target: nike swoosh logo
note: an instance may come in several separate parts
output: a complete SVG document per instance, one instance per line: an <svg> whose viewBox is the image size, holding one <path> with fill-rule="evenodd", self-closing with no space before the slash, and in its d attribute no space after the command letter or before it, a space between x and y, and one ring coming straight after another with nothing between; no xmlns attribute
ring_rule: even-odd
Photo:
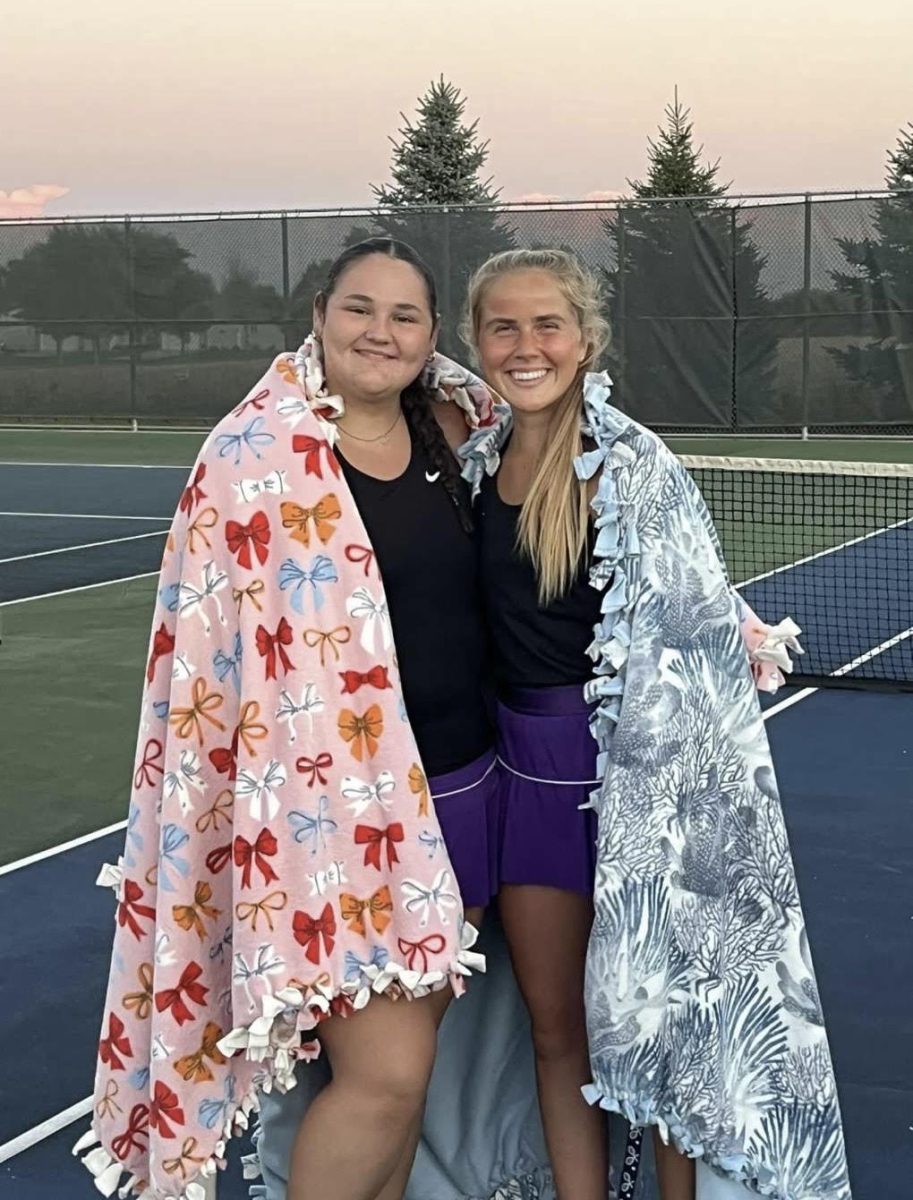
<svg viewBox="0 0 913 1200"><path fill-rule="evenodd" d="M426 471L425 474L426 481L429 483L434 483L439 479L440 475L440 471L430 473Z"/></svg>

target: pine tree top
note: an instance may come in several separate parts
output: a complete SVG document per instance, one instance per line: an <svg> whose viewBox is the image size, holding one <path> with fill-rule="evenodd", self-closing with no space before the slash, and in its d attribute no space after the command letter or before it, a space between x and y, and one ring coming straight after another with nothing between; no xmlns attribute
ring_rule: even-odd
<svg viewBox="0 0 913 1200"><path fill-rule="evenodd" d="M704 146L695 147L693 143L693 124L690 118L690 110L681 105L676 87L673 102L665 108L666 125L659 127L657 140L648 139L649 170L646 180L627 180L636 198L651 198L677 196L723 196L730 184L720 184L716 178L720 163L701 165Z"/></svg>
<svg viewBox="0 0 913 1200"><path fill-rule="evenodd" d="M480 180L479 173L488 158L488 142L480 143L477 136L478 120L467 126L462 121L466 103L458 88L441 77L418 102L416 123L401 113L404 125L400 132L400 141L391 138L393 149L391 172L394 183L390 186L371 186L378 204L385 207L401 208L407 206L484 204L497 202L498 192L491 189L491 179Z"/></svg>
<svg viewBox="0 0 913 1200"><path fill-rule="evenodd" d="M888 153L888 173L886 180L888 188L892 190L906 190L913 189L913 121L907 127L899 132L896 148Z"/></svg>

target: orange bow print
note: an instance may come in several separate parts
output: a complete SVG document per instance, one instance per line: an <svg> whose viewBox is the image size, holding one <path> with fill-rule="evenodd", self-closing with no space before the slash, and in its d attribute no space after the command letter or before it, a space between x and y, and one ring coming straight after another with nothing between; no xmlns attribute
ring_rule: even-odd
<svg viewBox="0 0 913 1200"><path fill-rule="evenodd" d="M408 784L411 792L419 796L419 802L418 817L427 817L429 812L429 796L427 778L418 763L412 765L408 773Z"/></svg>
<svg viewBox="0 0 913 1200"><path fill-rule="evenodd" d="M142 963L138 969L139 991L125 994L122 1001L126 1009L136 1009L136 1015L139 1020L145 1020L150 1016L153 1000L153 967L151 963Z"/></svg>
<svg viewBox="0 0 913 1200"><path fill-rule="evenodd" d="M210 713L222 707L224 699L220 693L207 691L207 683L201 676L194 681L192 692L192 705L188 707L180 707L173 709L169 717L169 723L175 726L177 737L188 738L195 731L200 747L204 744L202 720L205 720L219 730L224 731L226 726Z"/></svg>
<svg viewBox="0 0 913 1200"><path fill-rule="evenodd" d="M335 917L331 905L326 903L318 919L302 911L295 911L293 918L293 933L296 941L304 947L306 957L314 964L319 963L321 950L321 939L324 953L329 956L332 952L335 943L336 925Z"/></svg>
<svg viewBox="0 0 913 1200"><path fill-rule="evenodd" d="M200 1046L195 1053L178 1059L174 1064L174 1068L185 1081L193 1083L212 1081L214 1077L206 1061L207 1058L218 1065L224 1065L227 1060L218 1049L217 1043L223 1035L222 1029L214 1022L207 1022Z"/></svg>
<svg viewBox="0 0 913 1200"><path fill-rule="evenodd" d="M195 539L200 538L207 548L211 550L211 543L206 535L206 531L214 528L218 520L218 511L212 507L206 507L188 527L188 542L191 555L196 553Z"/></svg>
<svg viewBox="0 0 913 1200"><path fill-rule="evenodd" d="M303 635L305 644L310 648L319 647L321 667L325 665L325 654L328 644L334 653L335 661L339 661L340 655L338 646L347 644L351 637L351 629L346 626L339 626L330 631L323 631L315 629L307 629Z"/></svg>
<svg viewBox="0 0 913 1200"><path fill-rule="evenodd" d="M342 514L338 499L334 493L327 493L314 507L306 508L294 502L284 501L280 506L283 527L291 531L290 536L308 548L311 543L310 523L313 522L314 532L321 543L326 545L335 532L334 522L340 519Z"/></svg>
<svg viewBox="0 0 913 1200"><path fill-rule="evenodd" d="M223 819L229 827L232 823L233 795L232 789L224 789L217 796L212 806L197 818L195 825L198 832L205 833L211 828L217 833L220 828L220 823Z"/></svg>
<svg viewBox="0 0 913 1200"><path fill-rule="evenodd" d="M207 931L203 922L203 916L215 921L221 914L221 910L209 905L209 901L212 897L212 889L210 884L204 881L198 881L195 890L193 904L175 905L172 910L174 919L179 926L186 931L195 930L202 942L206 938Z"/></svg>
<svg viewBox="0 0 913 1200"><path fill-rule="evenodd" d="M163 1170L169 1174L180 1173L182 1180L186 1180L188 1168L186 1164L206 1162L205 1156L197 1156L194 1152L198 1149L197 1139L193 1137L186 1137L183 1142L179 1156L163 1160Z"/></svg>
<svg viewBox="0 0 913 1200"><path fill-rule="evenodd" d="M110 1119L115 1112L122 1113L124 1109L118 1104L116 1099L119 1093L119 1086L116 1080L109 1078L103 1097L95 1106L95 1110L98 1117L104 1119Z"/></svg>
<svg viewBox="0 0 913 1200"><path fill-rule="evenodd" d="M366 936L365 914L367 914L375 931L381 935L392 920L393 904L389 887L385 885L375 891L369 899L361 899L349 893L342 893L340 897L340 910L343 921L347 923L350 930L362 936Z"/></svg>
<svg viewBox="0 0 913 1200"><path fill-rule="evenodd" d="M258 922L261 915L266 919L270 932L274 930L272 914L283 910L287 903L287 893L280 891L274 891L258 902L244 902L237 904L235 910L237 918L242 922L250 920L254 931L258 930Z"/></svg>
<svg viewBox="0 0 913 1200"><path fill-rule="evenodd" d="M232 588L232 594L233 600L240 613L245 597L249 599L254 606L258 611L262 612L262 606L258 598L265 590L265 584L262 579L255 580L245 588Z"/></svg>
<svg viewBox="0 0 913 1200"><path fill-rule="evenodd" d="M338 719L338 732L345 742L351 743L350 750L356 761L361 762L366 751L368 757L372 758L377 751L379 740L384 730L383 715L380 705L372 704L361 717L349 709L341 710Z"/></svg>

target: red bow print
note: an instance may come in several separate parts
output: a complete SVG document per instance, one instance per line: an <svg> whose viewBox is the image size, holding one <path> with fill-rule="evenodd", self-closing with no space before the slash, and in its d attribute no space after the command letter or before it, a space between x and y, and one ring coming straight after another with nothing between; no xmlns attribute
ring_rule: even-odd
<svg viewBox="0 0 913 1200"><path fill-rule="evenodd" d="M323 938L323 949L327 957L331 954L335 943L336 923L332 907L328 902L317 919L302 911L296 911L293 918L293 929L295 940L304 947L306 956L312 963L318 964L320 959L320 939Z"/></svg>
<svg viewBox="0 0 913 1200"><path fill-rule="evenodd" d="M148 663L146 677L149 683L153 682L157 663L160 658L172 652L175 646L175 637L169 631L164 621L155 632L153 639L153 644Z"/></svg>
<svg viewBox="0 0 913 1200"><path fill-rule="evenodd" d="M227 520L225 531L226 542L231 553L237 555L238 566L250 570L252 565L251 546L260 564L264 564L269 554L268 547L272 536L267 516L264 511L256 511L247 525L243 525L234 520Z"/></svg>
<svg viewBox="0 0 913 1200"><path fill-rule="evenodd" d="M269 388L262 390L256 395L245 400L233 411L233 415L238 416L242 415L249 407L253 407L257 411L263 411L263 403L270 394Z"/></svg>
<svg viewBox="0 0 913 1200"><path fill-rule="evenodd" d="M197 982L202 973L202 968L195 962L190 962L185 968L176 987L162 990L155 995L156 1010L160 1012L170 1009L178 1025L196 1019L184 1001L182 993L186 993L187 998L200 1005L204 1005L209 988Z"/></svg>
<svg viewBox="0 0 913 1200"><path fill-rule="evenodd" d="M380 690L393 688L388 676L388 668L380 665L371 668L367 673L350 670L339 673L343 683L342 694L354 694L360 687L368 685Z"/></svg>
<svg viewBox="0 0 913 1200"><path fill-rule="evenodd" d="M266 658L266 680L276 679L276 653L277 649L285 674L290 670L295 669L284 648L292 643L293 637L292 629L286 618L282 617L279 622L275 634L271 634L263 625L258 625L255 636L257 648L260 656Z"/></svg>
<svg viewBox="0 0 913 1200"><path fill-rule="evenodd" d="M151 1128L157 1129L162 1138L172 1138L176 1135L167 1122L171 1121L176 1125L185 1125L185 1116L176 1093L160 1080L155 1083L153 1098L149 1115L149 1124Z"/></svg>
<svg viewBox="0 0 913 1200"><path fill-rule="evenodd" d="M192 480L184 489L179 504L180 511L190 514L194 505L199 503L208 496L202 489L200 485L206 474L206 464L199 464Z"/></svg>
<svg viewBox="0 0 913 1200"><path fill-rule="evenodd" d="M162 742L155 738L150 738L146 744L143 758L134 775L134 788L138 789L145 784L147 786L154 786L156 772L162 777L164 773L163 767L158 764L162 757L164 748Z"/></svg>
<svg viewBox="0 0 913 1200"><path fill-rule="evenodd" d="M277 840L266 827L260 833L253 845L240 835L234 839L234 859L235 865L243 868L242 872L241 889L251 887L251 869L254 864L262 875L264 884L278 880L278 876L266 860L266 856L274 856L277 851Z"/></svg>
<svg viewBox="0 0 913 1200"><path fill-rule="evenodd" d="M407 968L411 970L419 969L423 973L427 973L429 966L428 954L439 954L445 949L445 938L439 934L432 934L419 941L412 942L402 938L398 938L398 948L405 958ZM416 962L420 958L421 965L417 969Z"/></svg>
<svg viewBox="0 0 913 1200"><path fill-rule="evenodd" d="M112 1070L124 1069L124 1064L119 1055L127 1057L133 1057L133 1053L129 1038L125 1036L125 1026L115 1012L109 1013L108 1036L99 1041L99 1057L102 1063L109 1064Z"/></svg>
<svg viewBox="0 0 913 1200"><path fill-rule="evenodd" d="M307 782L307 787L313 787L317 779L323 787L328 782L325 773L333 764L332 756L327 752L322 752L314 759L304 756L299 757L296 761L296 768L299 773L311 776Z"/></svg>
<svg viewBox="0 0 913 1200"><path fill-rule="evenodd" d="M345 558L354 564L362 563L365 576L367 577L375 556L373 549L354 544L350 544L345 547Z"/></svg>
<svg viewBox="0 0 913 1200"><path fill-rule="evenodd" d="M127 1128L124 1133L112 1140L112 1149L114 1153L121 1161L125 1161L130 1151L135 1150L142 1153L146 1149L140 1140L140 1136L145 1136L148 1142L149 1108L146 1104L137 1104L131 1109Z"/></svg>
<svg viewBox="0 0 913 1200"><path fill-rule="evenodd" d="M382 849L385 841L388 868L399 862L396 845L404 840L403 824L396 822L383 829L359 824L354 829L354 842L358 845L366 845L364 865L374 867L380 872L381 866L380 858Z"/></svg>
<svg viewBox="0 0 913 1200"><path fill-rule="evenodd" d="M123 899L119 902L117 912L117 920L121 927L127 926L138 940L142 939L143 930L136 919L137 916L147 917L154 921L156 913L153 907L138 903L144 895L142 888L135 881L125 879L123 889Z"/></svg>
<svg viewBox="0 0 913 1200"><path fill-rule="evenodd" d="M216 848L208 853L205 861L208 869L212 874L219 874L232 859L232 846L229 842L228 844Z"/></svg>
<svg viewBox="0 0 913 1200"><path fill-rule="evenodd" d="M321 456L322 451L326 453L327 465L335 477L339 478L340 472L339 464L327 440L304 435L293 435L292 448L295 453L304 453L304 458L305 475L314 474L318 479L323 479Z"/></svg>

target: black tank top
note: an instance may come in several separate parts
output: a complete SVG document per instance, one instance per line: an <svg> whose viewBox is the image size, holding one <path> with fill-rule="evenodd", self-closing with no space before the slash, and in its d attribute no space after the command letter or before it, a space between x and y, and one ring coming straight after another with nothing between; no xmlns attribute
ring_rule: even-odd
<svg viewBox="0 0 913 1200"><path fill-rule="evenodd" d="M507 505L498 494L496 477L485 477L476 511L479 530L481 574L486 614L491 638L494 673L499 688L560 686L585 682L592 677L592 666L585 652L593 639L593 629L600 619L601 592L587 583L594 536L592 527L576 577L569 591L543 608L538 601L536 571L530 559L516 549L518 519L522 505Z"/></svg>
<svg viewBox="0 0 913 1200"><path fill-rule="evenodd" d="M462 529L454 503L438 478L432 483L425 475L436 476L418 440L412 435L411 459L403 475L388 481L369 476L347 462L336 446L336 452L372 544L382 576L396 648L405 704L424 767L429 776L444 774L474 761L493 744L493 733L487 713L484 685L487 656L476 548L473 537Z"/></svg>

